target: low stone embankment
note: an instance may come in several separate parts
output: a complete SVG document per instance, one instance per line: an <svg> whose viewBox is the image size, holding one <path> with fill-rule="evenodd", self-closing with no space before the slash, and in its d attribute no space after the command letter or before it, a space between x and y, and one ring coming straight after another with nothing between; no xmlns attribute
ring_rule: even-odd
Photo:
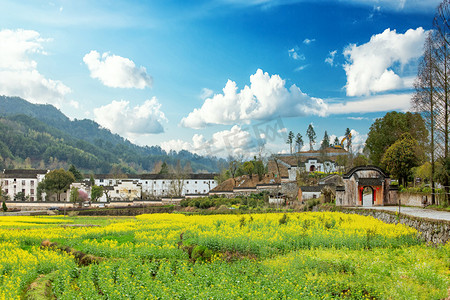
<svg viewBox="0 0 450 300"><path fill-rule="evenodd" d="M339 212L357 214L367 216L371 216L386 223L395 224L400 223L414 228L419 231L421 236L426 242L430 242L434 244L442 244L450 241L450 221L438 220L416 217L403 214L397 215L399 214L389 211L377 210L353 208L327 206L323 206L319 206L319 210L324 211L337 211Z"/></svg>

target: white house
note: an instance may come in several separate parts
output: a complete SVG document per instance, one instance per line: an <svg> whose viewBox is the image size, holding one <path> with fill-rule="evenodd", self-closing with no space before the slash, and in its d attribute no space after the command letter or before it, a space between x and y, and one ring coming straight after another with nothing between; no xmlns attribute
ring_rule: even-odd
<svg viewBox="0 0 450 300"><path fill-rule="evenodd" d="M37 196L37 189L38 183L42 181L49 170L22 169L5 169L0 175L0 187L3 191L8 196L11 201L14 201L18 193L22 192L25 198L29 201L38 201Z"/></svg>
<svg viewBox="0 0 450 300"><path fill-rule="evenodd" d="M114 192L111 193L110 197L112 198L119 193L118 190L125 189L125 187L119 188L120 185L125 182L133 182L135 186L139 186L141 193L139 197L160 199L164 197L179 196L185 197L202 196L207 195L211 189L217 186L217 182L213 179L216 174L189 174L181 176L170 174L151 174L129 175L123 175L118 178L113 178L112 175L106 175L100 174L94 176L96 185L105 187L110 186L114 187ZM120 195L125 196L125 194Z"/></svg>

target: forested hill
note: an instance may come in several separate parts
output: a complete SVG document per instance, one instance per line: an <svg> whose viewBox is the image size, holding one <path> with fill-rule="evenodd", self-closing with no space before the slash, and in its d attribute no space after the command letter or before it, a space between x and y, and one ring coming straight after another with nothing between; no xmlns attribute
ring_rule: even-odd
<svg viewBox="0 0 450 300"><path fill-rule="evenodd" d="M179 164L188 171L199 172L199 171L218 172L225 161L220 159L204 157L185 151L167 153L158 146L144 147L138 146L116 134L112 134L109 130L102 128L95 122L91 120L71 120L52 105L46 105L32 104L21 98L0 96L0 168L22 167L51 168L66 167L71 164L84 171L97 173L124 172L129 173L158 171L158 166L164 161L173 166Z"/></svg>

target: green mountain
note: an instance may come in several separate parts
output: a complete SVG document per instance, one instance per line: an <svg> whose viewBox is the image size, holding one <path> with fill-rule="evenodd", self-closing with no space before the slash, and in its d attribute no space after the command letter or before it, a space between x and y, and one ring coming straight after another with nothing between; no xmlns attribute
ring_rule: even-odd
<svg viewBox="0 0 450 300"><path fill-rule="evenodd" d="M164 161L171 166L178 165L194 172L202 171L213 172L218 172L226 162L222 159L201 156L185 151L167 153L158 146L144 147L138 146L116 134L112 133L92 120L71 120L55 107L51 105L32 104L25 100L17 97L0 96L0 168L26 167L43 168L52 168L67 167L71 164L86 172L105 173L121 173L150 172Z"/></svg>

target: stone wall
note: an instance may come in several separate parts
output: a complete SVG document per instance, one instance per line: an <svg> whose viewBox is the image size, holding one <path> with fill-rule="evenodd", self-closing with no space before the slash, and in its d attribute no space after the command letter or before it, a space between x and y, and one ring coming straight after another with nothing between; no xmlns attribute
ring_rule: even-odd
<svg viewBox="0 0 450 300"><path fill-rule="evenodd" d="M419 194L400 192L402 193L398 193L398 197L400 198L401 202L402 205L423 207L423 202L422 204L423 197L427 197L427 201L431 203L431 195Z"/></svg>
<svg viewBox="0 0 450 300"><path fill-rule="evenodd" d="M414 228L418 230L422 239L426 242L430 242L434 244L443 244L450 241L450 222L443 220L436 220L416 217L400 214L398 217L396 213L385 211L365 209L324 206L320 206L318 210L331 211L337 211L345 213L357 214L367 216L371 216L386 223L393 224L400 223Z"/></svg>

